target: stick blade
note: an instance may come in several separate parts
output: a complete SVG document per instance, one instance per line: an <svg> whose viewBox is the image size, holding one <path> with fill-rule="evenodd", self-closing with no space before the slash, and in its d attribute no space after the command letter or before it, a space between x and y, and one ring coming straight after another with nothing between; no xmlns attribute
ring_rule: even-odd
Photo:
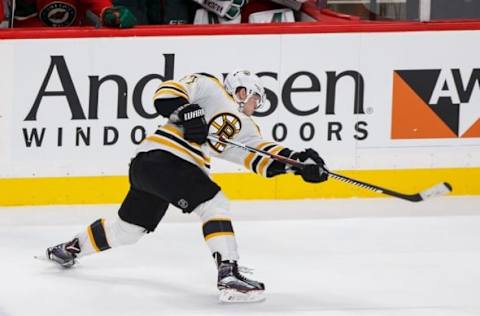
<svg viewBox="0 0 480 316"><path fill-rule="evenodd" d="M451 192L452 191L452 187L449 183L445 182L436 185L420 193L422 200L424 200L438 196L445 195Z"/></svg>

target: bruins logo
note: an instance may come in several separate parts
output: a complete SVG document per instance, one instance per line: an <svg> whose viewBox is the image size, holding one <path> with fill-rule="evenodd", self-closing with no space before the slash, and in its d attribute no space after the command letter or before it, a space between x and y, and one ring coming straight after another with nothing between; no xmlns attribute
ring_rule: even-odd
<svg viewBox="0 0 480 316"><path fill-rule="evenodd" d="M215 116L210 120L209 125L209 134L215 134L219 137L223 138L230 139L240 132L241 128L241 123L240 119L236 116L230 113L220 113ZM209 144L216 152L221 153L225 149L225 145L214 141L209 139L208 142Z"/></svg>
<svg viewBox="0 0 480 316"><path fill-rule="evenodd" d="M42 8L39 14L40 20L46 25L52 27L61 27L68 26L72 25L75 21L77 13L76 7L71 4L59 1L55 1L48 4Z"/></svg>

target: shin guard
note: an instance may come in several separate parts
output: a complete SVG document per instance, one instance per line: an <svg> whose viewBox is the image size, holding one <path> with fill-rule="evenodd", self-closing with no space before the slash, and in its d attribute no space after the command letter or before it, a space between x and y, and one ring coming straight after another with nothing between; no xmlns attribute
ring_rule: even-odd
<svg viewBox="0 0 480 316"><path fill-rule="evenodd" d="M228 201L221 191L220 191L210 200L198 206L194 211L200 218L203 223L202 229L205 240L212 253L218 252L226 260L238 260L239 256L238 254L237 245L231 220L229 212L229 206Z"/></svg>
<svg viewBox="0 0 480 316"><path fill-rule="evenodd" d="M80 233L76 237L78 238L81 250L78 256L83 256L98 252L107 250L114 247L136 243L140 238L146 234L145 228L133 224L127 223L118 217L110 223L103 219L99 219L88 226L86 230Z"/></svg>

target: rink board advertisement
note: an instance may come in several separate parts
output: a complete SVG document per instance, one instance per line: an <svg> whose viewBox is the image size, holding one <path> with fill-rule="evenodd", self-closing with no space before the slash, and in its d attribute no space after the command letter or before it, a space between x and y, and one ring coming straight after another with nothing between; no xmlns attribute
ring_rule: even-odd
<svg viewBox="0 0 480 316"><path fill-rule="evenodd" d="M232 69L247 68L257 73L266 85L268 102L254 117L265 138L276 140L293 149L313 148L320 152L332 170L347 170L356 175L409 190L443 177L456 175L464 178L457 194L479 194L472 177L477 174L480 160L480 64L476 47L480 41L480 31L444 31L436 32L387 33L193 36L12 40L0 40L0 96L0 133L0 173L2 185L22 192L23 185L70 186L70 196L88 194L88 188L100 187L99 197L91 202L117 202L126 189L128 164L137 144L163 122L152 106L152 94L163 80L176 79L193 72L207 72L221 78ZM303 184L292 176L274 180L256 179L241 167L215 160L212 165L214 175L233 198L291 198L337 196L371 196L342 185L328 183L321 187ZM4 197L0 203L9 205L12 198ZM414 183L404 180L413 177L421 179ZM74 201L89 202L87 197Z"/></svg>

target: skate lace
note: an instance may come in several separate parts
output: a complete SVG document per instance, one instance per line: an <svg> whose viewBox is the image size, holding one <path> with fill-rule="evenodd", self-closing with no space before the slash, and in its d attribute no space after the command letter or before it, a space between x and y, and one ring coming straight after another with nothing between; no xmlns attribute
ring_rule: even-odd
<svg viewBox="0 0 480 316"><path fill-rule="evenodd" d="M238 266L238 271L239 273L243 273L252 275L254 271L254 270L255 269L244 266Z"/></svg>
<svg viewBox="0 0 480 316"><path fill-rule="evenodd" d="M65 250L67 251L75 257L80 251L80 249L78 239L75 238L75 239L65 245Z"/></svg>
<svg viewBox="0 0 480 316"><path fill-rule="evenodd" d="M254 270L254 269L248 267L242 266L237 266L237 270L236 273L234 272L237 278L248 283L251 280L243 275L242 273L252 275Z"/></svg>

